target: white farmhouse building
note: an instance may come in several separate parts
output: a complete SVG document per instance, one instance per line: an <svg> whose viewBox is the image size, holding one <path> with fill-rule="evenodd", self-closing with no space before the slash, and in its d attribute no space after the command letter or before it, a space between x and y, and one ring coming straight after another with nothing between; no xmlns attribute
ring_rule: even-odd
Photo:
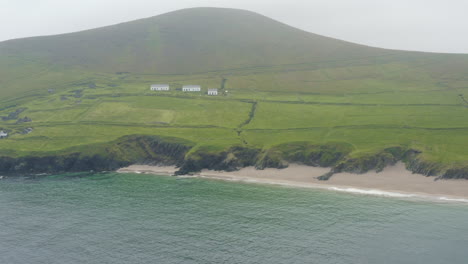
<svg viewBox="0 0 468 264"><path fill-rule="evenodd" d="M197 92L201 91L201 87L198 85L185 85L182 87L182 91L185 92Z"/></svg>
<svg viewBox="0 0 468 264"><path fill-rule="evenodd" d="M4 132L5 131L0 131L0 138L4 138L8 136L8 133Z"/></svg>
<svg viewBox="0 0 468 264"><path fill-rule="evenodd" d="M150 90L153 91L168 91L170 90L170 86L167 84L152 84Z"/></svg>
<svg viewBox="0 0 468 264"><path fill-rule="evenodd" d="M208 95L214 96L218 95L218 89L208 89Z"/></svg>

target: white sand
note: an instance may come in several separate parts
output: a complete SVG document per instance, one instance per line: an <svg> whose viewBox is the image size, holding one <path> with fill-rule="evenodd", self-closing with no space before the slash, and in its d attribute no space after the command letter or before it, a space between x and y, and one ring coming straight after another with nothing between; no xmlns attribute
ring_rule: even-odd
<svg viewBox="0 0 468 264"><path fill-rule="evenodd" d="M338 191L342 191L400 197L429 197L436 198L440 200L456 200L468 202L468 180L439 180L435 181L435 177L428 177L418 174L414 174L406 170L403 163L399 163L394 166L388 167L382 172L378 173L374 172L369 172L364 174L339 173L334 175L327 181L319 181L316 178L331 170L328 168L320 168L294 164L284 169L276 169L268 168L264 170L257 170L252 167L247 167L237 171L231 172L204 170L194 176L203 178L272 184L286 185L290 186L320 188ZM177 169L174 167L165 167L138 165L134 165L127 168L120 169L118 172L127 172L146 173L164 175L173 175Z"/></svg>
<svg viewBox="0 0 468 264"><path fill-rule="evenodd" d="M178 169L174 166L159 166L139 165L131 165L131 166L117 170L117 172L122 173L139 173L148 174L167 175L174 175L175 173Z"/></svg>

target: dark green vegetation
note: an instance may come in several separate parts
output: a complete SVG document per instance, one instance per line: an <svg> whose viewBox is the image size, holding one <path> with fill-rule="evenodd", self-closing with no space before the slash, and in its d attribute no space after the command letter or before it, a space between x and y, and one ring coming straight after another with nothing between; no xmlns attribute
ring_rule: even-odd
<svg viewBox="0 0 468 264"><path fill-rule="evenodd" d="M190 147L184 150L184 160L158 158L151 154L137 154L132 160L122 150L115 154L118 165L134 162L170 162L180 164L182 172L198 170L203 167L230 169L247 165L282 167L289 162L299 162L316 166L331 166L336 171L362 172L381 168L402 159L411 170L429 175L442 175L446 177L468 177L468 55L409 52L373 48L324 37L298 30L254 13L228 9L199 8L179 11L155 17L98 29L64 35L13 40L0 43L0 128L9 133L9 137L0 141L0 154L14 162L25 157L65 155L75 148L74 154L86 146L100 153L104 161L109 157L104 147L120 140L132 143L137 139L124 136L135 135L177 138L182 142L190 142ZM223 88L220 96L210 97L202 93L162 92L149 92L150 83L169 83L174 89L186 84L199 84L205 88Z"/></svg>

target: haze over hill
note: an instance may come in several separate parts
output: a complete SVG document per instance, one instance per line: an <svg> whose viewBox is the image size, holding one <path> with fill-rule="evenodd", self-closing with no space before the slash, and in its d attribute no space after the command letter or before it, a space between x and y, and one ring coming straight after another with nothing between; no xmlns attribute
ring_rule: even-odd
<svg viewBox="0 0 468 264"><path fill-rule="evenodd" d="M334 68L350 65L378 65L396 63L403 67L409 67L423 70L437 78L446 78L447 64L455 67L450 68L451 79L464 76L468 73L465 67L458 67L468 65L468 55L448 55L386 50L359 45L325 37L302 31L249 11L214 8L195 8L182 10L154 17L97 29L61 35L13 40L0 43L0 72L5 73L0 76L4 85L8 85L10 81L41 73L67 70L68 71L100 72L104 73L127 72L138 74L184 74L226 71L243 68L280 66L288 68L304 68L314 69L318 67Z"/></svg>
<svg viewBox="0 0 468 264"><path fill-rule="evenodd" d="M307 142L316 146L333 146L343 152L340 157L355 162L352 158L381 158L368 168L404 158L406 154L388 159L386 149L395 147L419 153L418 159L437 164L438 168L429 170L432 174L457 166L465 166L468 160L466 133L468 126L467 106L468 82L468 55L424 53L379 49L337 40L302 31L257 14L240 10L212 8L197 8L182 10L154 17L103 28L61 35L13 40L0 43L0 116L6 117L0 122L0 128L11 132L9 138L0 141L0 150L11 155L24 155L39 151L64 151L73 147L113 141L123 136L139 134L176 137L190 141L199 148L221 151L237 145L265 150L286 143ZM198 84L205 88L219 88L222 96L208 97L203 94L184 94L175 90L186 84ZM150 83L169 83L173 89L167 93L148 93ZM28 134L32 125L35 132Z"/></svg>
<svg viewBox="0 0 468 264"><path fill-rule="evenodd" d="M252 12L239 10L210 8L198 8L178 11L154 17L97 29L63 35L22 39L3 42L0 47L2 56L19 56L36 59L46 63L57 63L68 66L79 66L94 70L101 70L105 72L125 71L139 73L180 74L184 73L214 71L243 67L280 65L360 58L388 55L393 52L380 49L366 47L320 36L299 30Z"/></svg>

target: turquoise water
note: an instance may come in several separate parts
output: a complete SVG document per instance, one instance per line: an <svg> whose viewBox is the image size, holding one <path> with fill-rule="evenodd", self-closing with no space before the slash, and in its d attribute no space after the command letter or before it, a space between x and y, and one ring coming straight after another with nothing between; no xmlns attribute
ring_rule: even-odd
<svg viewBox="0 0 468 264"><path fill-rule="evenodd" d="M436 203L340 193L329 191L192 179L145 175L108 173L91 175L63 175L43 177L38 179L0 179L0 263L228 263L461 263L468 264L468 204Z"/></svg>

